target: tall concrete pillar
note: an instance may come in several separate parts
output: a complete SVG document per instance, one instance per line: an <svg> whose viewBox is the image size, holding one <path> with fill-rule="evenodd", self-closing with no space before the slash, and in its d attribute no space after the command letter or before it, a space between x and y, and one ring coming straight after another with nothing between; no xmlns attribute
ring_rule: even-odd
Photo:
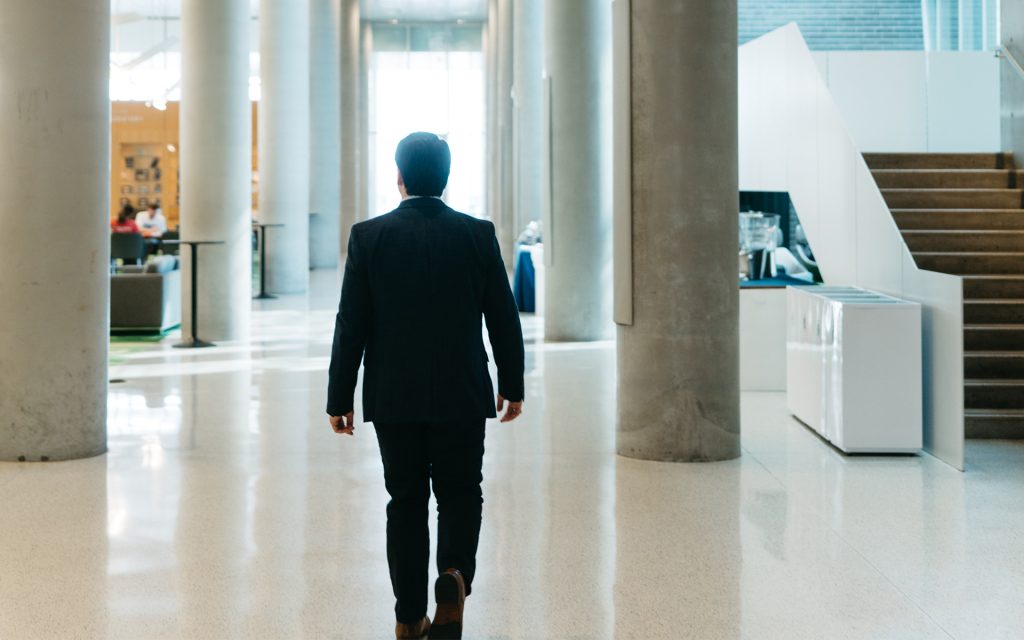
<svg viewBox="0 0 1024 640"><path fill-rule="evenodd" d="M550 181L550 209L545 218L545 338L550 341L585 341L602 339L612 336L611 293L610 133L610 82L607 64L610 38L610 9L606 0L545 0L546 80L549 93L549 153L545 153L545 169Z"/></svg>
<svg viewBox="0 0 1024 640"><path fill-rule="evenodd" d="M370 108L369 77L369 68L372 63L373 47L373 27L371 22L363 22L361 29L361 53L359 65L360 84L359 89L359 129L358 133L360 161L358 171L358 220L365 220L372 214L371 210L370 177L372 168L370 163L369 134Z"/></svg>
<svg viewBox="0 0 1024 640"><path fill-rule="evenodd" d="M313 268L337 268L339 255L341 203L340 178L341 171L340 38L340 0L310 0L310 102L311 124L310 149L310 210L314 215L310 219L310 263Z"/></svg>
<svg viewBox="0 0 1024 640"><path fill-rule="evenodd" d="M250 7L247 0L227 0L212 3L205 0L184 0L182 7L182 97L180 113L181 159L181 230L183 239L226 241L224 245L203 246L199 251L197 293L199 334L214 340L242 340L248 336L251 301L251 210L252 110L249 97ZM183 335L191 335L191 262L183 249Z"/></svg>
<svg viewBox="0 0 1024 640"><path fill-rule="evenodd" d="M309 9L308 0L261 0L260 37L262 97L258 112L259 128L260 222L285 224L285 227L268 230L266 278L268 291L278 293L301 293L307 289L309 264L309 214L310 102Z"/></svg>
<svg viewBox="0 0 1024 640"><path fill-rule="evenodd" d="M341 0L341 51L340 55L341 91L341 143L342 153L341 176L341 253L346 254L350 229L358 220L360 166L359 109L359 87L360 83L359 64L361 53L361 32L359 0Z"/></svg>
<svg viewBox="0 0 1024 640"><path fill-rule="evenodd" d="M110 10L109 0L82 0L68 4L49 0L5 0L0 11L0 159L0 367L0 460L61 460L94 456L106 451L107 353L109 330L109 256L110 126L109 83Z"/></svg>
<svg viewBox="0 0 1024 640"><path fill-rule="evenodd" d="M514 244L519 231L515 228L514 157L514 143L512 88L514 73L514 25L513 0L497 0L497 40L496 44L497 64L497 117L498 133L497 148L499 153L497 182L498 190L498 205L497 234L503 257L508 265L512 264Z"/></svg>
<svg viewBox="0 0 1024 640"><path fill-rule="evenodd" d="M543 150L543 70L544 66L543 27L544 6L542 0L519 0L514 5L514 81L513 85L514 117L513 126L515 138L514 152L515 216L514 227L518 235L529 221L537 221L542 218Z"/></svg>
<svg viewBox="0 0 1024 640"><path fill-rule="evenodd" d="M616 0L616 92L616 141L624 143L616 152L616 186L616 317L618 327L618 452L625 456L668 461L714 461L740 456L738 293L736 266L737 210L737 0Z"/></svg>
<svg viewBox="0 0 1024 640"><path fill-rule="evenodd" d="M496 232L500 227L500 186L498 112L498 56L497 52L498 14L498 0L488 0L488 20L483 30L483 47L485 56L486 116L486 152L487 164L485 177L486 183L486 216L496 225Z"/></svg>

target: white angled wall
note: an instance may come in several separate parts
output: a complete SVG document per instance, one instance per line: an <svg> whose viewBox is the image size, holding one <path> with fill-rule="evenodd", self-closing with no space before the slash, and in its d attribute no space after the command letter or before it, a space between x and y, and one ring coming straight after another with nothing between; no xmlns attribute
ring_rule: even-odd
<svg viewBox="0 0 1024 640"><path fill-rule="evenodd" d="M815 61L853 139L863 151L886 152L1000 152L1000 96L999 61L991 52L955 51L924 52L920 51L840 51L813 53Z"/></svg>
<svg viewBox="0 0 1024 640"><path fill-rule="evenodd" d="M847 127L839 99L835 101L797 27L791 24L739 47L739 185L741 190L789 192L827 284L860 286L922 303L923 330L925 449L955 467L963 469L963 314L962 278L918 269L862 156L859 143Z"/></svg>

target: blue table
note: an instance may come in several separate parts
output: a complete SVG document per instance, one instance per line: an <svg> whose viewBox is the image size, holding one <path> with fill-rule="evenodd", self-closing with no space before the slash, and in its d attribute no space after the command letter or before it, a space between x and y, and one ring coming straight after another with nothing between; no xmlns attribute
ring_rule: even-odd
<svg viewBox="0 0 1024 640"><path fill-rule="evenodd" d="M534 313L536 309L536 274L531 252L519 248L523 245L517 245L517 255L513 279L513 294L520 312Z"/></svg>

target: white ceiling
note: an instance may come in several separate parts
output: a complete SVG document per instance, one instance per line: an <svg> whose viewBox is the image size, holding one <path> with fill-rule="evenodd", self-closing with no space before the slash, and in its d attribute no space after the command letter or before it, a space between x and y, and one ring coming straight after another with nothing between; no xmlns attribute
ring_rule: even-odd
<svg viewBox="0 0 1024 640"><path fill-rule="evenodd" d="M406 21L453 22L460 19L472 22L484 22L487 16L487 0L360 0L363 20L386 21L395 19ZM147 17L179 17L181 12L181 0L111 0L111 9L115 17L131 14ZM253 15L259 15L259 0L250 0Z"/></svg>

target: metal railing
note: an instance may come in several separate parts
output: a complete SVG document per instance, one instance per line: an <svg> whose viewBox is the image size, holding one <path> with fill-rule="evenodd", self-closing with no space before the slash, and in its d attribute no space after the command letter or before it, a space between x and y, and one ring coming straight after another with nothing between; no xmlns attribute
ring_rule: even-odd
<svg viewBox="0 0 1024 640"><path fill-rule="evenodd" d="M1006 60L1023 79L1024 77L1024 67L1015 55L1010 50L1007 46L1003 45L996 49L995 54L997 58L1001 58Z"/></svg>

